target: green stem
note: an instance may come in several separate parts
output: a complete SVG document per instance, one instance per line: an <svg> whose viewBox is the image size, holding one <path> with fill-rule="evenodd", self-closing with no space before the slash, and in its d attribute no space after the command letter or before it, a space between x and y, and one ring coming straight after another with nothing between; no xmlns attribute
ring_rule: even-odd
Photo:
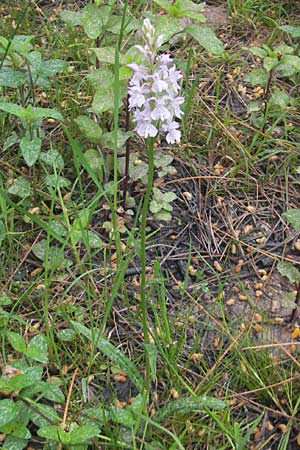
<svg viewBox="0 0 300 450"><path fill-rule="evenodd" d="M146 283L146 226L150 197L153 183L154 167L154 139L149 137L148 142L148 176L147 187L143 202L141 224L141 247L140 251L141 269L140 289L141 289L140 305L142 326L144 338L144 343L148 345L149 341L147 319L147 306ZM146 369L145 373L144 396L144 406L146 406L150 384L150 367L148 354L146 350Z"/></svg>

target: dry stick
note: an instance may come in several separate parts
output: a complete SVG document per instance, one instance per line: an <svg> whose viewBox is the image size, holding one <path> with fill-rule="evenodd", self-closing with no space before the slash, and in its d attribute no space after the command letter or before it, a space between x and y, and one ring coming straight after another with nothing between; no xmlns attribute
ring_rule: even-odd
<svg viewBox="0 0 300 450"><path fill-rule="evenodd" d="M285 343L281 343L263 344L255 346L250 346L241 348L242 351L249 350L263 350L269 348L273 348L287 346L296 345L300 345L300 342L283 342Z"/></svg>
<svg viewBox="0 0 300 450"><path fill-rule="evenodd" d="M288 350L283 347L280 346L282 351L284 351L289 358L293 361L296 366L298 366L298 368L300 368L300 364L296 359Z"/></svg>
<svg viewBox="0 0 300 450"><path fill-rule="evenodd" d="M69 406L72 392L74 386L75 380L78 370L78 368L77 367L74 371L71 381L67 397L64 412L63 419L60 425L60 429L61 428L64 430L66 423ZM62 444L63 443L59 442L57 449L60 450L62 449Z"/></svg>
<svg viewBox="0 0 300 450"><path fill-rule="evenodd" d="M125 168L123 184L123 194L122 205L125 212L126 202L126 197L128 185L129 173L130 152L130 139L129 137L126 141L125 163ZM130 122L129 124L130 119L129 102L129 94L127 95L126 104L126 111L125 126L126 132L128 132L130 127Z"/></svg>
<svg viewBox="0 0 300 450"><path fill-rule="evenodd" d="M292 381L297 380L300 378L300 375L297 375L286 379L279 382L274 383L263 387L251 390L242 392L241 393L237 393L230 395L230 394L225 397L223 397L223 399L227 398L236 398L248 395L258 393L256 392L261 392L265 390L280 386Z"/></svg>

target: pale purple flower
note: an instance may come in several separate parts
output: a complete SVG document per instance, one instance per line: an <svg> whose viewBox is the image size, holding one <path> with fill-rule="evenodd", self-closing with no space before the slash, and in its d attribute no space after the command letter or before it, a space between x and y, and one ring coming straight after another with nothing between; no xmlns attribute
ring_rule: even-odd
<svg viewBox="0 0 300 450"><path fill-rule="evenodd" d="M167 132L166 139L167 143L172 144L176 142L180 143L181 134L182 133L178 130L179 126L178 122L174 121L170 121L165 124L162 125L162 130L166 132Z"/></svg>
<svg viewBox="0 0 300 450"><path fill-rule="evenodd" d="M142 137L156 137L159 131L167 132L166 139L168 143L180 142L181 133L178 129L180 124L173 118L182 118L183 112L180 107L184 101L183 97L177 96L180 89L178 82L182 77L181 73L176 68L170 55L165 53L157 56L158 47L164 42L164 36L159 36L156 38L154 27L150 23L149 19L145 19L142 29L142 34L144 42L144 46L136 46L143 54L146 60L143 66L133 63L129 65L134 73L129 83L128 94L129 92L129 110L134 109L133 120L135 124L135 131Z"/></svg>
<svg viewBox="0 0 300 450"><path fill-rule="evenodd" d="M156 71L152 76L153 83L152 86L152 91L155 93L160 93L164 91L164 90L168 90L168 85L169 87L168 81L165 79L162 78L167 76L161 71Z"/></svg>
<svg viewBox="0 0 300 450"><path fill-rule="evenodd" d="M152 124L151 119L149 120L140 121L137 123L136 130L137 132L140 136L145 138L150 137L156 137L157 133L158 133L158 129Z"/></svg>
<svg viewBox="0 0 300 450"><path fill-rule="evenodd" d="M182 117L184 113L183 112L180 108L180 105L184 103L184 98L182 97L173 97L175 98L170 98L170 102L169 105L173 111L175 116L178 118L180 118Z"/></svg>
<svg viewBox="0 0 300 450"><path fill-rule="evenodd" d="M151 99L155 102L155 106L151 112L151 118L154 120L162 120L160 121L170 120L172 116L172 114L166 105L166 100L168 100L168 96L164 96L160 98L151 97L153 98Z"/></svg>

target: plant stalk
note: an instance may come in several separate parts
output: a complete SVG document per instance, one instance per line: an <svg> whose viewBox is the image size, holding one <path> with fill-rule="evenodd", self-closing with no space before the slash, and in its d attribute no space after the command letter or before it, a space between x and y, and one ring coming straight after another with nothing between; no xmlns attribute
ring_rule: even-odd
<svg viewBox="0 0 300 450"><path fill-rule="evenodd" d="M148 177L147 186L142 208L141 229L141 246L140 253L141 269L140 288L141 292L140 299L140 303L141 319L144 338L144 343L148 345L149 341L147 318L147 306L146 283L146 226L149 207L150 197L152 189L154 172L154 139L149 137L147 142L148 146ZM143 399L144 407L146 407L150 385L150 366L148 353L146 352L146 362L145 379Z"/></svg>

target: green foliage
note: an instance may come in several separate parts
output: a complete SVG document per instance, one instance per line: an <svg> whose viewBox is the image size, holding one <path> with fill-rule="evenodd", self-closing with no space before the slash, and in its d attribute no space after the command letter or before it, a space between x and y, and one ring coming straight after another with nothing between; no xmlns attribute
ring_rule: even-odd
<svg viewBox="0 0 300 450"><path fill-rule="evenodd" d="M23 354L25 358L14 360L10 366L5 366L3 370L3 374L0 380L0 387L1 393L12 394L12 399L4 399L0 400L0 432L6 435L3 448L12 449L22 449L26 447L31 436L30 428L32 423L39 427L51 423L60 423L60 419L55 410L49 403L64 404L65 398L58 384L54 384L51 380L42 381L43 371L43 367L38 365L31 365L34 361L44 364L48 364L48 348L47 341L44 335L40 334L33 337L28 344L20 334L9 330L6 334L9 343L15 352Z"/></svg>
<svg viewBox="0 0 300 450"><path fill-rule="evenodd" d="M150 203L150 210L153 214L153 218L157 220L168 221L172 220L172 215L171 213L173 209L171 202L177 199L177 195L175 193L171 192L162 193L159 189L154 187L153 190L153 198Z"/></svg>

